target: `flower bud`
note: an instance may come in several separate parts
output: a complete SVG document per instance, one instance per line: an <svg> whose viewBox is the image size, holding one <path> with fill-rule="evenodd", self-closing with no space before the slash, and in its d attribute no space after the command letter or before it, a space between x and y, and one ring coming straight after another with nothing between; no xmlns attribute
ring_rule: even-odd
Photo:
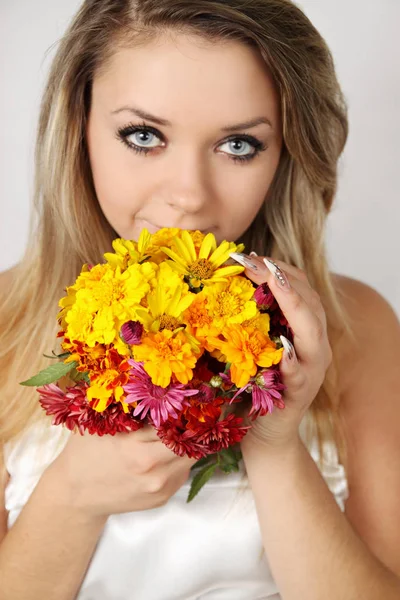
<svg viewBox="0 0 400 600"><path fill-rule="evenodd" d="M222 377L218 375L214 375L210 380L209 382L212 387L216 388L220 387L223 382L223 381Z"/></svg>
<svg viewBox="0 0 400 600"><path fill-rule="evenodd" d="M138 321L132 321L132 320L123 324L120 331L120 336L124 342L130 345L136 345L140 344L141 338L143 331L143 325Z"/></svg>

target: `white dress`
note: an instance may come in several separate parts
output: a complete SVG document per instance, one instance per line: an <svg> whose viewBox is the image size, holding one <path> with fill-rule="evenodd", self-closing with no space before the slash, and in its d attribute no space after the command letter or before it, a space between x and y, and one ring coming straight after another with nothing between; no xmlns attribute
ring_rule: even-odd
<svg viewBox="0 0 400 600"><path fill-rule="evenodd" d="M216 473L191 503L186 503L190 478L164 506L144 511L111 515L108 519L76 600L279 600L280 596L262 549L262 542L252 492L247 480L243 481L244 467L241 460L241 471L232 474ZM45 469L57 457L71 432L60 426L50 426L51 436L46 444L39 443L36 426L27 430L17 443L5 446L5 459L10 478L6 491L6 508L9 512L8 528L12 526ZM321 472L328 486L342 510L349 493L344 467L338 461L336 447L327 447L327 454ZM318 457L318 451L314 442L307 448L315 461ZM305 440L306 415L300 427L300 436Z"/></svg>

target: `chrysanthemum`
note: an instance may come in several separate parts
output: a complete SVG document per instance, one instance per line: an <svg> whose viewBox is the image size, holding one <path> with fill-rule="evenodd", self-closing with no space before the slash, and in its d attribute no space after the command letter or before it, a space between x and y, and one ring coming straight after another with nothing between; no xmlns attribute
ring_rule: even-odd
<svg viewBox="0 0 400 600"><path fill-rule="evenodd" d="M132 352L135 362L144 362L144 369L150 376L153 383L164 388L170 384L172 375L181 383L186 384L192 377L197 358L201 355L202 350L193 337L181 330L175 333L166 328L154 334L152 333L143 337L141 344L132 347Z"/></svg>
<svg viewBox="0 0 400 600"><path fill-rule="evenodd" d="M209 335L217 335L228 325L236 323L240 323L253 318L258 314L256 303L252 300L254 289L252 282L244 277L231 277L228 282L222 282L216 283L212 286L205 287L201 293L205 300L206 309L212 319L212 327L210 328Z"/></svg>
<svg viewBox="0 0 400 600"><path fill-rule="evenodd" d="M198 460L206 456L208 452L206 447L196 441L196 432L186 429L186 424L179 418L177 419L171 419L161 424L160 428L158 428L157 433L164 445L174 452L178 456L186 456Z"/></svg>
<svg viewBox="0 0 400 600"><path fill-rule="evenodd" d="M155 266L148 262L141 265L137 264L132 265L122 272L118 266L115 270L108 265L101 265L105 268L99 280L86 280L85 287L77 291L75 301L65 316L65 320L67 324L66 334L70 339L84 342L92 348L96 343L107 344L113 343L121 354L128 354L127 348L119 336L120 327L127 321L136 318L135 311L143 297L150 290L149 280L154 277ZM95 271L96 267L89 272Z"/></svg>
<svg viewBox="0 0 400 600"><path fill-rule="evenodd" d="M276 344L261 332L254 328L244 328L239 325L231 325L224 330L224 339L212 338L208 342L216 347L226 358L226 362L231 363L231 379L239 389L247 384L251 376L255 375L257 371L257 366L269 367L280 362L283 352L283 348L277 349Z"/></svg>
<svg viewBox="0 0 400 600"><path fill-rule="evenodd" d="M46 414L53 417L52 424L57 425L64 424L66 428L72 431L78 430L82 435L86 429L90 434L104 435L109 434L114 435L118 432L128 432L135 431L142 427L143 423L135 419L130 413L126 414L120 403L111 405L104 413L98 413L90 407L86 398L87 384L82 383L73 387L67 387L66 393L53 383L37 388L40 395L39 401Z"/></svg>
<svg viewBox="0 0 400 600"><path fill-rule="evenodd" d="M125 392L128 392L124 402L130 403L137 403L133 413L137 417L144 419L149 412L153 423L158 427L171 416L177 418L178 414L188 402L187 398L198 394L198 390L190 389L185 388L182 384L170 384L167 388L163 388L152 383L150 378L141 365L132 360L128 360L131 367L131 375L129 381L124 387Z"/></svg>
<svg viewBox="0 0 400 600"><path fill-rule="evenodd" d="M161 249L172 259L170 263L176 271L184 275L187 279L191 287L198 288L202 285L218 281L225 281L227 276L239 274L243 272L244 268L240 266L232 266L220 267L229 259L230 253L236 251L237 245L232 242L224 241L217 248L215 236L209 232L204 238L202 243L200 249L196 249L192 238L188 231L182 231L181 237L174 238L174 250L165 246Z"/></svg>
<svg viewBox="0 0 400 600"><path fill-rule="evenodd" d="M207 450L207 454L219 452L221 450L241 441L251 427L252 426L242 426L243 418L235 416L233 413L229 413L223 420L212 423L205 423L199 430L198 434L193 440L203 445Z"/></svg>
<svg viewBox="0 0 400 600"><path fill-rule="evenodd" d="M252 392L252 407L248 415L254 419L258 417L272 412L275 406L282 409L285 406L282 393L287 387L282 383L280 369L273 368L261 371L244 386L237 391L231 400L232 403L243 391Z"/></svg>

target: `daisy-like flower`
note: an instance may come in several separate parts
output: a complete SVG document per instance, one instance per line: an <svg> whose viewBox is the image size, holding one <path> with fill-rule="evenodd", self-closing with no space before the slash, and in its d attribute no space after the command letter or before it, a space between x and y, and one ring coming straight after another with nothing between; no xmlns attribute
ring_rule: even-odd
<svg viewBox="0 0 400 600"><path fill-rule="evenodd" d="M53 417L52 425L64 424L71 431L78 430L82 436L86 429L90 434L97 434L101 436L107 434L115 435L115 433L136 431L142 427L143 423L133 418L132 414L126 414L120 403L111 405L105 413L98 413L89 406L86 396L88 386L84 382L73 387L67 387L65 392L52 382L37 389L40 395L39 401L46 414Z"/></svg>
<svg viewBox="0 0 400 600"><path fill-rule="evenodd" d="M144 369L150 376L153 383L164 388L170 385L172 373L180 383L187 384L193 375L193 369L196 363L197 359L202 353L202 349L195 339L187 333L181 330L176 333L168 329L164 329L156 333L151 333L143 337L140 345L134 346L132 348L133 359L137 362L143 362Z"/></svg>
<svg viewBox="0 0 400 600"><path fill-rule="evenodd" d="M271 369L261 371L246 384L235 393L230 402L231 404L244 391L252 393L252 407L249 413L249 417L256 418L272 412L275 406L281 409L285 408L285 404L281 393L287 388L282 382L280 370L272 367ZM228 376L220 374L224 378Z"/></svg>
<svg viewBox="0 0 400 600"><path fill-rule="evenodd" d="M136 308L136 314L148 332L156 332L165 329L173 331L180 327L184 327L183 314L197 296L189 292L188 285L183 281L181 276L166 263L162 263L157 274L157 280L155 288L150 291L146 296L145 301L148 308Z"/></svg>
<svg viewBox="0 0 400 600"><path fill-rule="evenodd" d="M123 387L127 395L124 402L129 403L137 403L133 413L134 416L144 419L148 413L157 428L170 417L178 418L177 411L182 411L184 406L189 403L187 398L198 394L198 390L191 389L187 389L181 384L172 384L165 388L153 384L150 378L141 364L132 360L128 360L131 367L131 376L129 382Z"/></svg>
<svg viewBox="0 0 400 600"><path fill-rule="evenodd" d="M237 245L232 242L224 241L217 247L215 236L209 232L203 239L200 249L196 248L192 238L188 231L183 230L180 238L179 236L174 239L174 250L167 247L162 248L163 252L171 258L170 264L176 271L184 275L192 288L199 288L203 285L211 282L226 281L226 277L244 272L244 268L240 266L221 266L230 258L230 253L237 250Z"/></svg>

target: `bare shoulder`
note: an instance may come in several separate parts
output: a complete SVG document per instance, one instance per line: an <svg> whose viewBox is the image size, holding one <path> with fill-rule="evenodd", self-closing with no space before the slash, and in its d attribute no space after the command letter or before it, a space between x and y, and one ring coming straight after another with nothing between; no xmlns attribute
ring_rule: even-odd
<svg viewBox="0 0 400 600"><path fill-rule="evenodd" d="M373 287L356 279L333 273L332 278L340 301L348 316L354 336L353 340L344 337L339 344L337 350L341 381L341 388L344 392L354 382L354 378L364 372L369 361L377 365L390 351L394 351L394 356L399 353L400 335L400 325L398 317L394 309L385 297Z"/></svg>
<svg viewBox="0 0 400 600"><path fill-rule="evenodd" d="M350 493L345 512L353 527L379 559L400 577L400 556L398 550L400 546L400 473L399 468L400 446L400 368L400 322L393 307L379 292L367 284L343 276L334 276L335 286L349 316L354 333L353 343L342 339L340 343L338 364L341 389L339 410L345 434L347 447L347 475Z"/></svg>

